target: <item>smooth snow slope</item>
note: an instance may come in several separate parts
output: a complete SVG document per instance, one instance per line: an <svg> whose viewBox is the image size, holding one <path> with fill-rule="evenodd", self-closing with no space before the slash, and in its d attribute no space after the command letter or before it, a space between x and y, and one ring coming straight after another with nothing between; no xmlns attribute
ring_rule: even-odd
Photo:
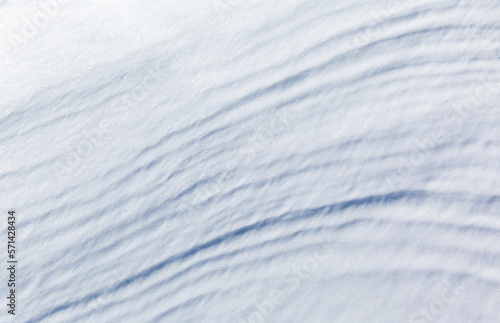
<svg viewBox="0 0 500 323"><path fill-rule="evenodd" d="M500 2L494 1L270 1L208 0L200 1L41 1L6 0L0 5L0 210L16 209L18 218L18 314L13 319L2 306L0 322L424 322L500 322L500 112ZM2 297L6 296L7 271L0 277ZM4 219L1 237L7 237Z"/></svg>

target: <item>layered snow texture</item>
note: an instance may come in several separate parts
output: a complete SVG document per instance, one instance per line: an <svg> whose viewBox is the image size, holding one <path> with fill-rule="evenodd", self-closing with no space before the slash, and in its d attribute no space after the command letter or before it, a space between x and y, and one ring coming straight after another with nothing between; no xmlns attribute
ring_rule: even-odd
<svg viewBox="0 0 500 323"><path fill-rule="evenodd" d="M1 322L381 322L500 322L500 112L500 3L496 1L316 1L312 0L266 1L211 0L201 1L42 1L4 0L0 7L0 207L3 214L12 208L17 211L18 313L13 319L2 304ZM7 271L1 277L1 297L7 296ZM6 215L1 236L6 239Z"/></svg>

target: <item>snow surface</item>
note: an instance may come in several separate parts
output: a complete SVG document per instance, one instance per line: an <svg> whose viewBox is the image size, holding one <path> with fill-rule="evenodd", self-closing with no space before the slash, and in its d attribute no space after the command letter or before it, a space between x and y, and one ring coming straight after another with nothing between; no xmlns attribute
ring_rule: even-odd
<svg viewBox="0 0 500 323"><path fill-rule="evenodd" d="M2 0L0 8L0 211L17 211L18 293L17 316L13 318L2 304L0 322L446 322L500 322L500 109L500 2L487 0L413 1L258 1L254 0L134 1ZM0 277L2 298L7 296L5 269ZM2 223L2 239L7 240L6 218Z"/></svg>

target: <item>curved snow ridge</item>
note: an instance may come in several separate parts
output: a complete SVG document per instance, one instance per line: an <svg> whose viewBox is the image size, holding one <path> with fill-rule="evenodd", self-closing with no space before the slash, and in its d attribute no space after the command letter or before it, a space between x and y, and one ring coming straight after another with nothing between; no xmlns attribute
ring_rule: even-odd
<svg viewBox="0 0 500 323"><path fill-rule="evenodd" d="M498 314L498 252L500 188L497 102L500 98L499 3L404 1L390 5L376 1L341 3L290 1L283 3L256 1L241 3L222 0L196 5L186 22L160 15L169 6L153 2L140 8L130 2L115 3L119 18L138 10L138 14L125 23L109 16L109 5L68 6L46 31L25 44L24 60L61 68L32 72L33 80L47 80L36 88L30 84L12 100L17 105L0 119L0 182L6 188L1 205L16 205L19 215L19 247L23 256L20 271L26 283L19 290L19 320L26 322L340 322L496 321ZM66 62L68 58L43 46L35 50L42 40L56 45L64 30L89 40L89 51L79 53L72 68ZM106 32L136 25L130 45L102 41ZM80 20L93 14L102 27ZM80 45L68 43L64 50L72 54ZM14 84L20 72L12 71Z"/></svg>
<svg viewBox="0 0 500 323"><path fill-rule="evenodd" d="M279 217L266 220L228 232L223 235L164 260L131 277L127 278L104 290L88 295L83 298L57 307L34 321L51 316L59 312L83 305L87 306L96 300L113 295L131 284L136 285L168 267L177 262L184 263L195 256L218 245L228 245L233 249L235 245L230 242L247 234L262 231L269 231L268 226L275 226L284 228L296 221L311 221L315 216L322 215L335 214L349 208L363 206L367 204L385 204L408 200L420 201L428 199L430 195L422 191L414 192L399 192L349 201L314 209L298 212L294 212L293 216L285 214ZM220 266L219 261L223 259L241 258L238 254L257 249L261 253L268 253L270 248L274 249L276 245L286 246L300 235L308 235L321 233L321 231L333 232L375 221L377 226L395 226L389 221L375 220L371 217L344 222L336 227L318 228L311 230L300 230L284 237L276 238L254 246L251 248L245 247L230 252L209 257L197 262L178 272L168 279L154 284L163 287L174 284L176 279L182 278L188 272L198 272L194 280L190 276L188 281L182 280L183 289L189 288L191 283L199 283L206 275L215 276L221 269L215 271L207 269ZM234 272L252 264L259 264L264 259L253 259L243 264L225 267L224 272ZM372 241L364 244L364 248L388 248L394 246L394 242L387 242L384 247ZM455 194L439 198L439 199L459 201L462 197ZM452 226L441 228L437 232L451 232L457 229ZM476 199L492 202L499 197L480 197ZM279 249L269 261L281 254L291 252ZM441 246L437 248L431 248L434 253L448 249ZM406 223L411 226L424 224L423 221ZM61 271L69 270L76 264L66 268L60 268ZM461 249L454 249L453 253L457 254L461 253ZM402 248L405 245L412 245L408 241L398 247ZM431 228L436 229L436 223L431 223ZM494 237L498 236L498 230L492 233ZM101 252L95 252L93 257L98 256ZM476 233L478 228L469 228ZM163 314L178 311L173 309ZM488 236L483 231L482 233L483 238ZM205 265L208 263L213 263L212 267ZM174 297L175 293L169 292L168 294ZM253 236L251 241L255 241L257 237ZM492 255L497 251L489 250ZM281 244L279 240L284 240Z"/></svg>

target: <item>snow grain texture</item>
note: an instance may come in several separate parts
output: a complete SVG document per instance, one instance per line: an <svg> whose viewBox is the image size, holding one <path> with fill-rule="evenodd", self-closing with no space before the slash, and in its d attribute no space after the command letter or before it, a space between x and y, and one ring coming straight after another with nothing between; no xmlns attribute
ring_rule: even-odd
<svg viewBox="0 0 500 323"><path fill-rule="evenodd" d="M18 213L19 287L17 322L500 322L500 178L499 103L500 93L500 5L495 1L303 1L153 1L30 2L15 0L0 2L0 71L0 205L3 213L14 207ZM2 312L2 321L14 320Z"/></svg>

